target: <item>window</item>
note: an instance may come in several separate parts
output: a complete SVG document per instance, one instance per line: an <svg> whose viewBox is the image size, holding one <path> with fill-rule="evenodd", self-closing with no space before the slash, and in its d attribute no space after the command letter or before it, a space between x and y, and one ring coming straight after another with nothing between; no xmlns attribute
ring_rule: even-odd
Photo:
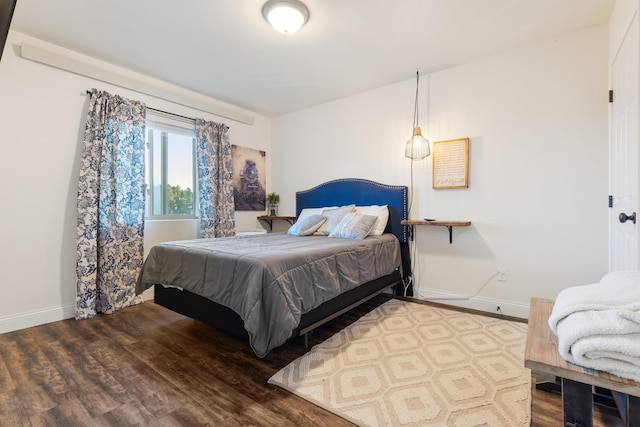
<svg viewBox="0 0 640 427"><path fill-rule="evenodd" d="M195 167L195 131L192 124L183 123L166 117L148 113L147 118L146 153L146 172L147 198L146 215L148 219L196 218L194 194L196 188Z"/></svg>

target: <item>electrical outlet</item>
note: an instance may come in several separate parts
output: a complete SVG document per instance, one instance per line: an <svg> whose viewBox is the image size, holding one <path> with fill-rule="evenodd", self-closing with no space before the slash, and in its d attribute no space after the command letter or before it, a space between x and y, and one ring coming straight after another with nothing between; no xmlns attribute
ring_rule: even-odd
<svg viewBox="0 0 640 427"><path fill-rule="evenodd" d="M507 275L507 268L503 267L502 267L498 269L498 280L506 282L508 280Z"/></svg>

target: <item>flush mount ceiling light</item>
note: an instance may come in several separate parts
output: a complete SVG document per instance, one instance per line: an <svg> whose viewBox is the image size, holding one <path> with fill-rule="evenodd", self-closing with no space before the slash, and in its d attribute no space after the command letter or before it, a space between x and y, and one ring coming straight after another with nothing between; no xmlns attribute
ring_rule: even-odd
<svg viewBox="0 0 640 427"><path fill-rule="evenodd" d="M297 0L269 0L263 5L262 13L265 19L278 31L285 34L292 34L298 31L309 19L309 10L304 4Z"/></svg>

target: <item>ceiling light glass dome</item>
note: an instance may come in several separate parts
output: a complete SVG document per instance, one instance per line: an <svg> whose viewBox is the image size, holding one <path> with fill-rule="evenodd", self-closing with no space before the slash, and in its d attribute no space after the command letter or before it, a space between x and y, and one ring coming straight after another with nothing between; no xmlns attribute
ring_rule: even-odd
<svg viewBox="0 0 640 427"><path fill-rule="evenodd" d="M265 19L278 31L284 34L292 34L298 31L308 20L309 16L309 12L306 6L298 0L270 0L263 5L262 13Z"/></svg>

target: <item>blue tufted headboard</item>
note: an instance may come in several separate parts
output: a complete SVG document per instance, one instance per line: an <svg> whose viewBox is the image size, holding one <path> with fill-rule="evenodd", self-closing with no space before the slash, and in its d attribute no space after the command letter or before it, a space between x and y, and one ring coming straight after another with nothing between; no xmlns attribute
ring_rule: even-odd
<svg viewBox="0 0 640 427"><path fill-rule="evenodd" d="M378 183L370 180L355 178L345 178L326 182L308 190L296 192L296 217L305 208L316 208L328 206L339 206L353 204L360 206L373 205L387 205L389 210L389 219L385 232L392 232L403 243L408 242L407 226L402 225L399 221L408 219L408 188L404 186L395 186Z"/></svg>

